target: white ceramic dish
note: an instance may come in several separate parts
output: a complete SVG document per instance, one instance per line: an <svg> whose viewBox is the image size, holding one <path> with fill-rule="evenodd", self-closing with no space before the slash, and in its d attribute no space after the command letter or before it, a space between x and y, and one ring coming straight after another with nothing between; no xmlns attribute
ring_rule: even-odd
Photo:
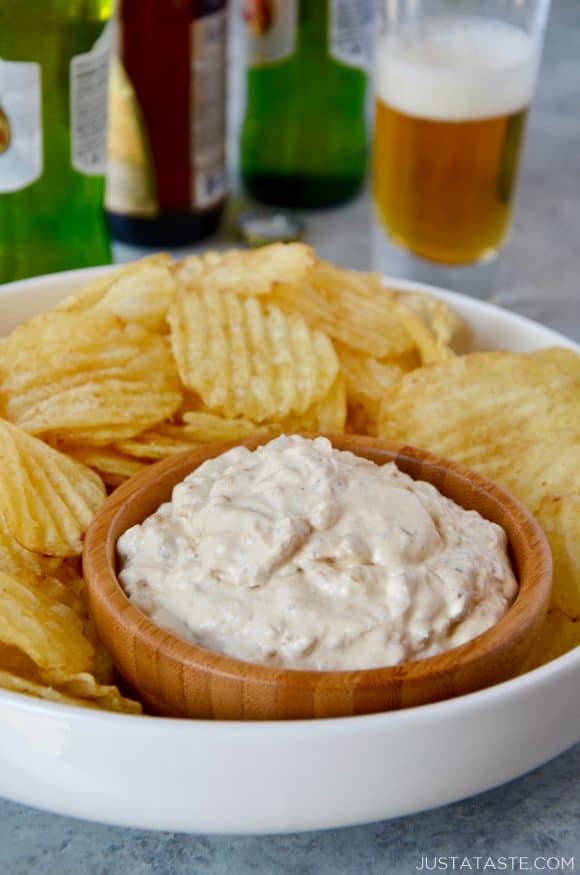
<svg viewBox="0 0 580 875"><path fill-rule="evenodd" d="M580 740L580 653L578 649L527 675L489 689L453 700L388 714L330 720L277 723L235 723L175 720L101 713L43 702L0 690L0 796L60 813L124 826L192 832L267 833L335 827L399 816L448 803L499 785L543 763ZM423 287L443 297L471 324L479 348L503 347L523 352L554 344L574 345L557 334L526 319L481 302ZM0 335L30 315L47 308L97 272L80 271L20 282L0 288ZM399 280L388 284L406 288Z"/></svg>

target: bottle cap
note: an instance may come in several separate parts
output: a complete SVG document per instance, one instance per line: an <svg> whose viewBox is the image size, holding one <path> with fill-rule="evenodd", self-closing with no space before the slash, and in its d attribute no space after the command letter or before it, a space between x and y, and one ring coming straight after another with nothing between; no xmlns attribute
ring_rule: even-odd
<svg viewBox="0 0 580 875"><path fill-rule="evenodd" d="M276 242L290 242L302 239L305 229L305 223L295 215L282 211L254 210L242 213L238 219L238 231L243 240L251 247L258 247Z"/></svg>

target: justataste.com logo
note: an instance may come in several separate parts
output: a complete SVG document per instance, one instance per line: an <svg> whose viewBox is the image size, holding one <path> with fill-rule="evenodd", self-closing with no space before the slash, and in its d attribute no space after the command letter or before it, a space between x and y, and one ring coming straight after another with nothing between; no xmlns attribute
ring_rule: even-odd
<svg viewBox="0 0 580 875"><path fill-rule="evenodd" d="M415 866L416 871L489 871L516 871L575 872L575 858L559 856L499 856L495 857L475 856L422 856L419 863Z"/></svg>

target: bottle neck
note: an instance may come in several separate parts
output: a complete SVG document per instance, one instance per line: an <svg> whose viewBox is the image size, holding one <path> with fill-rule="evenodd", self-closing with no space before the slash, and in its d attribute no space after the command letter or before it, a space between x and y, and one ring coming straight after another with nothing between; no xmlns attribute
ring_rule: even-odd
<svg viewBox="0 0 580 875"><path fill-rule="evenodd" d="M329 4L332 0L297 0L299 10L297 47L299 52L320 51L326 48L328 40Z"/></svg>

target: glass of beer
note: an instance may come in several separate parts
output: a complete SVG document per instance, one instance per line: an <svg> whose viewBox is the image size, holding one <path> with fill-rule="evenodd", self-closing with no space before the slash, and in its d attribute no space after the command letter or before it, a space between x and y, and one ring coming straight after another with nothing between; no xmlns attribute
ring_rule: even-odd
<svg viewBox="0 0 580 875"><path fill-rule="evenodd" d="M393 272L394 250L407 254L405 273L415 279L441 281L435 267L444 268L444 281L453 286L454 267L465 277L465 266L489 263L497 257L509 227L527 115L532 100L550 0L379 0L375 66L375 121L373 175L374 202L379 230L375 229L375 267Z"/></svg>

